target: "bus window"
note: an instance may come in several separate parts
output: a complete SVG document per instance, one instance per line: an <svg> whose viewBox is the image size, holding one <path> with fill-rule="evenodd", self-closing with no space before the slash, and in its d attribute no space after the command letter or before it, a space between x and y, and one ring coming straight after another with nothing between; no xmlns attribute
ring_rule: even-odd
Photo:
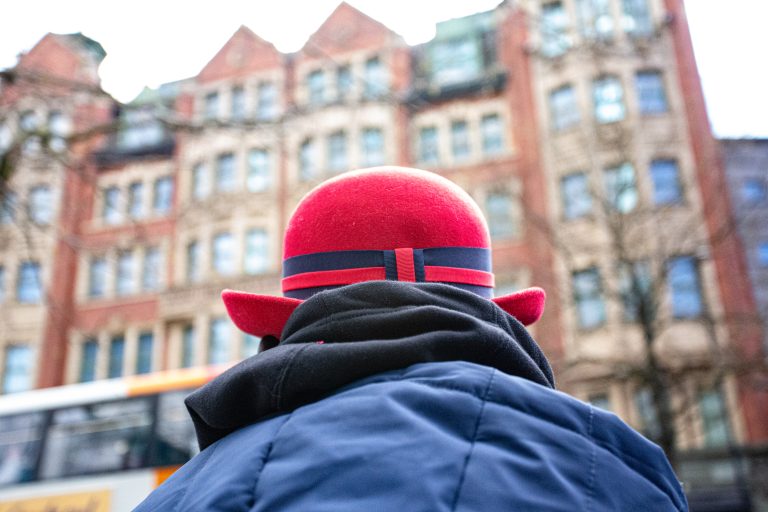
<svg viewBox="0 0 768 512"><path fill-rule="evenodd" d="M11 416L0 417L0 485L5 485L35 480L35 469L40 449L44 416L42 412L28 413Z"/></svg>
<svg viewBox="0 0 768 512"><path fill-rule="evenodd" d="M153 465L157 466L178 465L184 464L199 451L193 425L184 403L184 399L192 390L182 390L180 391L168 392L159 396L157 429Z"/></svg>
<svg viewBox="0 0 768 512"><path fill-rule="evenodd" d="M41 471L41 478L52 478L138 468L145 466L147 451L151 434L152 415L151 398L144 397L118 401L72 407L54 411L43 456Z"/></svg>

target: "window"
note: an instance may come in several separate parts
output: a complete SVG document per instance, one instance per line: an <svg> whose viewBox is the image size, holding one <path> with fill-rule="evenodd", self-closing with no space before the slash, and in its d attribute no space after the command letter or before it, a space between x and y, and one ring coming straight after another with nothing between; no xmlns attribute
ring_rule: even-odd
<svg viewBox="0 0 768 512"><path fill-rule="evenodd" d="M271 82L264 82L259 84L257 92L257 112L256 110L257 119L262 120L269 120L274 119L277 115L277 90L275 84Z"/></svg>
<svg viewBox="0 0 768 512"><path fill-rule="evenodd" d="M245 91L242 86L238 86L231 89L231 119L236 120L242 120L245 116Z"/></svg>
<svg viewBox="0 0 768 512"><path fill-rule="evenodd" d="M204 101L204 118L207 120L213 120L217 118L219 114L219 97L218 92L211 92L206 95Z"/></svg>
<svg viewBox="0 0 768 512"><path fill-rule="evenodd" d="M122 222L123 217L120 208L120 188L113 186L103 190L103 206L102 217L105 223L110 224L116 224Z"/></svg>
<svg viewBox="0 0 768 512"><path fill-rule="evenodd" d="M574 272L572 278L573 290L578 322L579 327L588 329L597 327L605 323L606 317L606 311L600 276L598 269L593 267L582 271Z"/></svg>
<svg viewBox="0 0 768 512"><path fill-rule="evenodd" d="M244 332L243 339L243 343L241 353L241 358L245 359L254 355L258 354L261 338L245 333Z"/></svg>
<svg viewBox="0 0 768 512"><path fill-rule="evenodd" d="M36 471L42 444L42 436L47 413L39 411L12 415L4 415L0 420L0 438L3 442L0 452L0 485L6 485L32 481L37 478Z"/></svg>
<svg viewBox="0 0 768 512"><path fill-rule="evenodd" d="M419 144L419 160L425 164L436 164L439 160L438 133L436 127L424 127L420 129Z"/></svg>
<svg viewBox="0 0 768 512"><path fill-rule="evenodd" d="M133 252L129 250L127 251L122 251L118 254L116 284L116 291L117 295L127 295L135 292L134 267Z"/></svg>
<svg viewBox="0 0 768 512"><path fill-rule="evenodd" d="M633 210L636 206L638 202L638 194L636 184L634 168L630 163L624 163L617 167L604 170L605 200L615 211L622 213L627 213Z"/></svg>
<svg viewBox="0 0 768 512"><path fill-rule="evenodd" d="M0 224L10 224L14 222L16 217L17 199L16 193L5 189L3 192L2 200L0 204Z"/></svg>
<svg viewBox="0 0 768 512"><path fill-rule="evenodd" d="M173 196L173 180L171 176L165 176L155 180L153 194L153 207L154 213L160 215L167 214L171 208Z"/></svg>
<svg viewBox="0 0 768 512"><path fill-rule="evenodd" d="M213 240L213 267L216 272L221 275L231 275L235 273L235 259L234 237L229 233L218 233Z"/></svg>
<svg viewBox="0 0 768 512"><path fill-rule="evenodd" d="M10 345L6 347L5 355L2 393L13 393L30 390L32 387L32 368L33 364L32 349L27 345Z"/></svg>
<svg viewBox="0 0 768 512"><path fill-rule="evenodd" d="M125 337L122 335L118 335L111 338L110 342L108 368L108 378L117 378L123 376L124 366L125 342Z"/></svg>
<svg viewBox="0 0 768 512"><path fill-rule="evenodd" d="M561 195L564 219L574 219L585 216L590 214L592 210L592 197L590 193L588 179L586 174L580 172L564 176L561 180Z"/></svg>
<svg viewBox="0 0 768 512"><path fill-rule="evenodd" d="M653 321L654 312L654 299L652 295L652 276L650 266L647 261L636 261L631 263L627 263L619 268L619 290L623 307L623 319L628 322L636 322L642 320L646 322Z"/></svg>
<svg viewBox="0 0 768 512"><path fill-rule="evenodd" d="M504 192L491 192L486 199L486 207L489 229L491 237L496 239L501 238L509 238L517 235L517 227L511 211L512 209L512 201L508 193Z"/></svg>
<svg viewBox="0 0 768 512"><path fill-rule="evenodd" d="M595 407L608 411L612 410L611 404L609 396L605 393L600 393L598 394L590 395L587 401Z"/></svg>
<svg viewBox="0 0 768 512"><path fill-rule="evenodd" d="M117 143L119 147L133 149L145 147L151 147L156 146L162 142L166 135L163 125L157 118L151 107L125 110L121 114L120 119L121 123L117 135Z"/></svg>
<svg viewBox="0 0 768 512"><path fill-rule="evenodd" d="M230 325L227 319L222 317L212 319L210 327L210 332L208 358L208 364L218 364L227 362L231 360L230 351Z"/></svg>
<svg viewBox="0 0 768 512"><path fill-rule="evenodd" d="M88 296L92 298L103 297L106 291L107 263L105 257L95 257L90 260L88 283Z"/></svg>
<svg viewBox="0 0 768 512"><path fill-rule="evenodd" d="M148 458L152 436L153 401L148 397L138 397L123 400L84 405L73 406L53 411L40 468L41 479L51 479L78 475L111 473L149 466ZM166 404L161 396L159 410ZM164 439L159 446L169 446ZM167 423L167 417L157 423Z"/></svg>
<svg viewBox="0 0 768 512"><path fill-rule="evenodd" d="M363 164L365 167L383 165L385 161L384 150L384 142L382 130L378 128L364 128L362 135L362 156Z"/></svg>
<svg viewBox="0 0 768 512"><path fill-rule="evenodd" d="M580 122L580 115L574 88L570 85L565 85L551 92L549 98L550 119L552 124L552 128L557 131L563 130L576 125Z"/></svg>
<svg viewBox="0 0 768 512"><path fill-rule="evenodd" d="M67 144L66 139L70 132L71 128L69 119L62 113L58 111L53 111L49 113L48 120L48 126L51 137L49 141L49 148L55 152L61 152L65 149Z"/></svg>
<svg viewBox="0 0 768 512"><path fill-rule="evenodd" d="M570 46L570 42L567 35L568 23L568 18L561 1L547 3L542 5L540 25L542 45L541 46L541 53L546 57L556 57L565 53Z"/></svg>
<svg viewBox="0 0 768 512"><path fill-rule="evenodd" d="M650 389L644 388L636 392L634 398L635 406L639 415L640 425L640 432L646 437L651 440L657 440L660 436L660 425Z"/></svg>
<svg viewBox="0 0 768 512"><path fill-rule="evenodd" d="M637 92L640 114L658 114L668 112L668 107L666 95L661 73L657 71L642 71L636 73L635 82Z"/></svg>
<svg viewBox="0 0 768 512"><path fill-rule="evenodd" d="M37 114L33 111L29 110L22 113L20 117L19 124L21 130L26 137L23 141L22 148L22 152L27 155L39 152L40 148L40 138L37 134L40 128L40 124Z"/></svg>
<svg viewBox="0 0 768 512"><path fill-rule="evenodd" d="M432 68L431 73L432 82L442 86L471 81L478 78L482 72L482 48L480 42L477 38L464 36L445 40L432 44L431 49Z"/></svg>
<svg viewBox="0 0 768 512"><path fill-rule="evenodd" d="M5 301L6 293L6 274L4 266L0 266L0 305Z"/></svg>
<svg viewBox="0 0 768 512"><path fill-rule="evenodd" d="M196 339L194 326L190 324L185 326L182 332L182 348L181 367L186 368L190 367L194 365L194 358Z"/></svg>
<svg viewBox="0 0 768 512"><path fill-rule="evenodd" d="M466 160L470 155L470 147L468 125L466 121L460 120L451 122L451 144L452 154L455 160Z"/></svg>
<svg viewBox="0 0 768 512"><path fill-rule="evenodd" d="M768 241L763 241L758 244L757 249L757 260L760 266L764 267L768 267ZM0 296L2 293L0 290ZM0 283L1 286L1 280Z"/></svg>
<svg viewBox="0 0 768 512"><path fill-rule="evenodd" d="M250 229L246 234L245 245L246 243L245 258L245 272L248 274L257 274L266 272L269 265L268 242L267 232L263 229Z"/></svg>
<svg viewBox="0 0 768 512"><path fill-rule="evenodd" d="M303 181L308 181L313 179L316 177L317 171L316 159L314 141L311 139L306 139L301 145L299 151L299 178Z"/></svg>
<svg viewBox="0 0 768 512"><path fill-rule="evenodd" d="M651 35L653 31L653 27L649 7L647 0L622 0L623 13L622 18L622 25L625 32L631 36L638 37L643 37Z"/></svg>
<svg viewBox="0 0 768 512"><path fill-rule="evenodd" d="M623 90L621 82L617 77L611 76L607 76L597 79L593 83L593 93L596 121L602 124L620 121L624 119L625 115L625 109L623 101Z"/></svg>
<svg viewBox="0 0 768 512"><path fill-rule="evenodd" d="M578 0L576 6L579 20L580 32L585 39L609 40L613 37L614 21L610 11L610 4L609 0Z"/></svg>
<svg viewBox="0 0 768 512"><path fill-rule="evenodd" d="M158 290L160 286L160 279L162 268L162 262L161 253L158 247L150 247L146 249L144 256L142 276L142 288L144 292Z"/></svg>
<svg viewBox="0 0 768 512"><path fill-rule="evenodd" d="M31 188L29 195L28 215L31 221L40 225L46 225L50 224L53 218L54 205L53 204L53 195L51 189L45 185L41 185Z"/></svg>
<svg viewBox="0 0 768 512"><path fill-rule="evenodd" d="M232 191L236 188L235 165L235 159L234 154L229 153L218 155L216 165L216 187L218 191Z"/></svg>
<svg viewBox="0 0 768 512"><path fill-rule="evenodd" d="M186 247L186 279L188 283L198 282L201 278L200 267L200 244L196 241L190 241Z"/></svg>
<svg viewBox="0 0 768 512"><path fill-rule="evenodd" d="M336 75L336 90L338 99L342 101L349 97L352 91L353 83L352 75L349 66L345 65L337 68Z"/></svg>
<svg viewBox="0 0 768 512"><path fill-rule="evenodd" d="M766 183L762 179L756 178L747 178L742 182L741 189L741 195L742 199L745 203L754 204L760 203L766 200L768 193L766 189Z"/></svg>
<svg viewBox="0 0 768 512"><path fill-rule="evenodd" d="M674 318L694 318L700 316L703 311L703 306L697 266L693 257L687 256L672 258L667 265L667 275L668 287L672 305L672 310Z"/></svg>
<svg viewBox="0 0 768 512"><path fill-rule="evenodd" d="M203 199L209 195L211 191L210 174L207 165L201 162L194 166L192 172L192 195L194 199Z"/></svg>
<svg viewBox="0 0 768 512"><path fill-rule="evenodd" d="M346 133L342 131L338 131L328 136L328 169L334 172L340 172L346 170L348 166L347 157L347 138Z"/></svg>
<svg viewBox="0 0 768 512"><path fill-rule="evenodd" d="M143 183L140 182L130 183L128 198L128 213L130 218L135 219L141 218L144 212L143 203Z"/></svg>
<svg viewBox="0 0 768 512"><path fill-rule="evenodd" d="M320 105L324 103L325 99L325 78L322 70L315 70L308 75L307 80L309 104L314 105Z"/></svg>
<svg viewBox="0 0 768 512"><path fill-rule="evenodd" d="M386 73L379 57L372 57L365 62L364 75L364 96L367 98L375 98L380 97L386 94L388 87Z"/></svg>
<svg viewBox="0 0 768 512"><path fill-rule="evenodd" d="M42 300L42 286L40 272L40 266L37 262L25 261L20 264L18 274L16 295L18 303L31 304L39 304Z"/></svg>
<svg viewBox="0 0 768 512"><path fill-rule="evenodd" d="M264 149L251 149L248 154L248 172L246 180L247 189L252 192L262 192L269 188L271 179L270 170L270 156L268 151Z"/></svg>
<svg viewBox="0 0 768 512"><path fill-rule="evenodd" d="M676 161L669 159L660 159L652 161L650 169L653 187L653 201L655 205L664 205L677 204L682 201L682 194L679 176L679 169Z"/></svg>
<svg viewBox="0 0 768 512"><path fill-rule="evenodd" d="M95 380L96 376L98 349L98 342L95 338L90 338L83 343L81 347L81 356L80 367L79 382L90 382Z"/></svg>
<svg viewBox="0 0 768 512"><path fill-rule="evenodd" d="M699 409L702 422L705 446L711 448L727 446L730 437L729 420L726 406L722 392L718 389L708 389L700 392L699 397Z"/></svg>
<svg viewBox="0 0 768 512"><path fill-rule="evenodd" d="M153 332L143 332L139 334L138 341L138 349L136 363L136 374L145 374L151 372L152 366L153 336Z"/></svg>
<svg viewBox="0 0 768 512"><path fill-rule="evenodd" d="M501 119L499 115L495 114L490 114L482 117L481 122L481 133L483 153L487 156L499 154L503 148L503 132Z"/></svg>

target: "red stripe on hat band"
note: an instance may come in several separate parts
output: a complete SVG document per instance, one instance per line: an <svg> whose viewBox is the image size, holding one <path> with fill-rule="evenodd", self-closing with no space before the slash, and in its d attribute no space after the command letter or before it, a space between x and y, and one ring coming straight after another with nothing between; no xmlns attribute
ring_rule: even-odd
<svg viewBox="0 0 768 512"><path fill-rule="evenodd" d="M299 289L325 286L346 285L365 281L382 280L386 279L384 267L370 267L368 268L359 268L336 270L309 272L293 275L282 279L282 288L283 292Z"/></svg>
<svg viewBox="0 0 768 512"><path fill-rule="evenodd" d="M400 248L395 249L395 253L397 273L397 281L415 282L416 278L414 265L413 250L412 248Z"/></svg>
<svg viewBox="0 0 768 512"><path fill-rule="evenodd" d="M494 287L494 277L492 273L478 270L450 267L434 266L425 266L425 277L427 282L439 282L456 283L480 286L489 287Z"/></svg>

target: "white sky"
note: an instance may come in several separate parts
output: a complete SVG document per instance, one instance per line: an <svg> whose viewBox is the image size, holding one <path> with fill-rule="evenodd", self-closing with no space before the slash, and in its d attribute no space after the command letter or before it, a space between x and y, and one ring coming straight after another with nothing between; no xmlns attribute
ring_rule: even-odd
<svg viewBox="0 0 768 512"><path fill-rule="evenodd" d="M100 42L109 54L100 68L104 88L120 101L129 101L146 85L154 87L162 83L196 75L241 25L245 25L284 52L296 51L334 9L339 0L252 0L248 2L221 0L214 2L167 0L98 1L94 0L24 0L5 7L0 25L0 68L13 66L18 53L31 47L48 32L65 33L80 32ZM686 0L689 20L712 123L718 135L731 137L750 136L768 137L768 69L764 52L768 46L768 0ZM398 32L411 44L423 42L433 37L435 22L493 8L500 0L347 0L354 6Z"/></svg>

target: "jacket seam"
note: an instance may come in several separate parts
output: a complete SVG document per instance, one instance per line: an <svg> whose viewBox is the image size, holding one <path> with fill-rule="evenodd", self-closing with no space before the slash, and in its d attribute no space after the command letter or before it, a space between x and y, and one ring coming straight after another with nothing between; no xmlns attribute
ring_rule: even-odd
<svg viewBox="0 0 768 512"><path fill-rule="evenodd" d="M650 471L655 471L655 468L646 464L641 460L634 457L629 453L613 450L610 446L591 435L587 436L580 432L555 423L551 424L556 427L572 433L580 437L584 437L593 443L593 449L597 457L597 448L602 448L609 452L614 456L618 458L625 458L634 462ZM668 493L660 486L650 480L642 473L635 468L627 465L627 469L631 471L666 495L674 505L677 510L683 510L679 506L677 497L673 494ZM477 397L472 391L452 386L439 385L416 380L410 380L410 382L435 389L450 390ZM484 395L483 400L484 402L483 407L488 403L505 407L515 407L512 405L503 401L493 400L488 398ZM369 384L381 384L383 381ZM498 370L494 370L493 378ZM488 394L488 390L486 390L486 395Z"/></svg>
<svg viewBox="0 0 768 512"><path fill-rule="evenodd" d="M465 458L451 508L451 510L455 512L460 498L463 485L470 460L473 453L485 409L485 405L493 383L497 371L495 369L491 374L489 378L481 400L481 407L477 417L469 450Z"/></svg>
<svg viewBox="0 0 768 512"><path fill-rule="evenodd" d="M292 412L287 415L285 419L275 431L264 455L262 461L261 468L255 476L254 486L253 484L249 502L247 504L247 510L252 510L256 503L256 493L260 478L268 462L272 452L276 438L282 429L292 416L293 412Z"/></svg>
<svg viewBox="0 0 768 512"><path fill-rule="evenodd" d="M593 430L594 408L590 405L589 409L588 430L588 436L591 442L591 451L589 477L586 496L587 496L586 509L587 512L591 510L594 491L596 468L597 444L592 434Z"/></svg>
<svg viewBox="0 0 768 512"><path fill-rule="evenodd" d="M196 472L195 476L189 483L183 491L182 496L177 500L172 512L178 512L180 507L185 501L191 488L197 488L196 484L197 480L205 474L205 469L213 458L216 451L221 443L217 443L208 448L211 452L208 456L207 460L204 463Z"/></svg>

